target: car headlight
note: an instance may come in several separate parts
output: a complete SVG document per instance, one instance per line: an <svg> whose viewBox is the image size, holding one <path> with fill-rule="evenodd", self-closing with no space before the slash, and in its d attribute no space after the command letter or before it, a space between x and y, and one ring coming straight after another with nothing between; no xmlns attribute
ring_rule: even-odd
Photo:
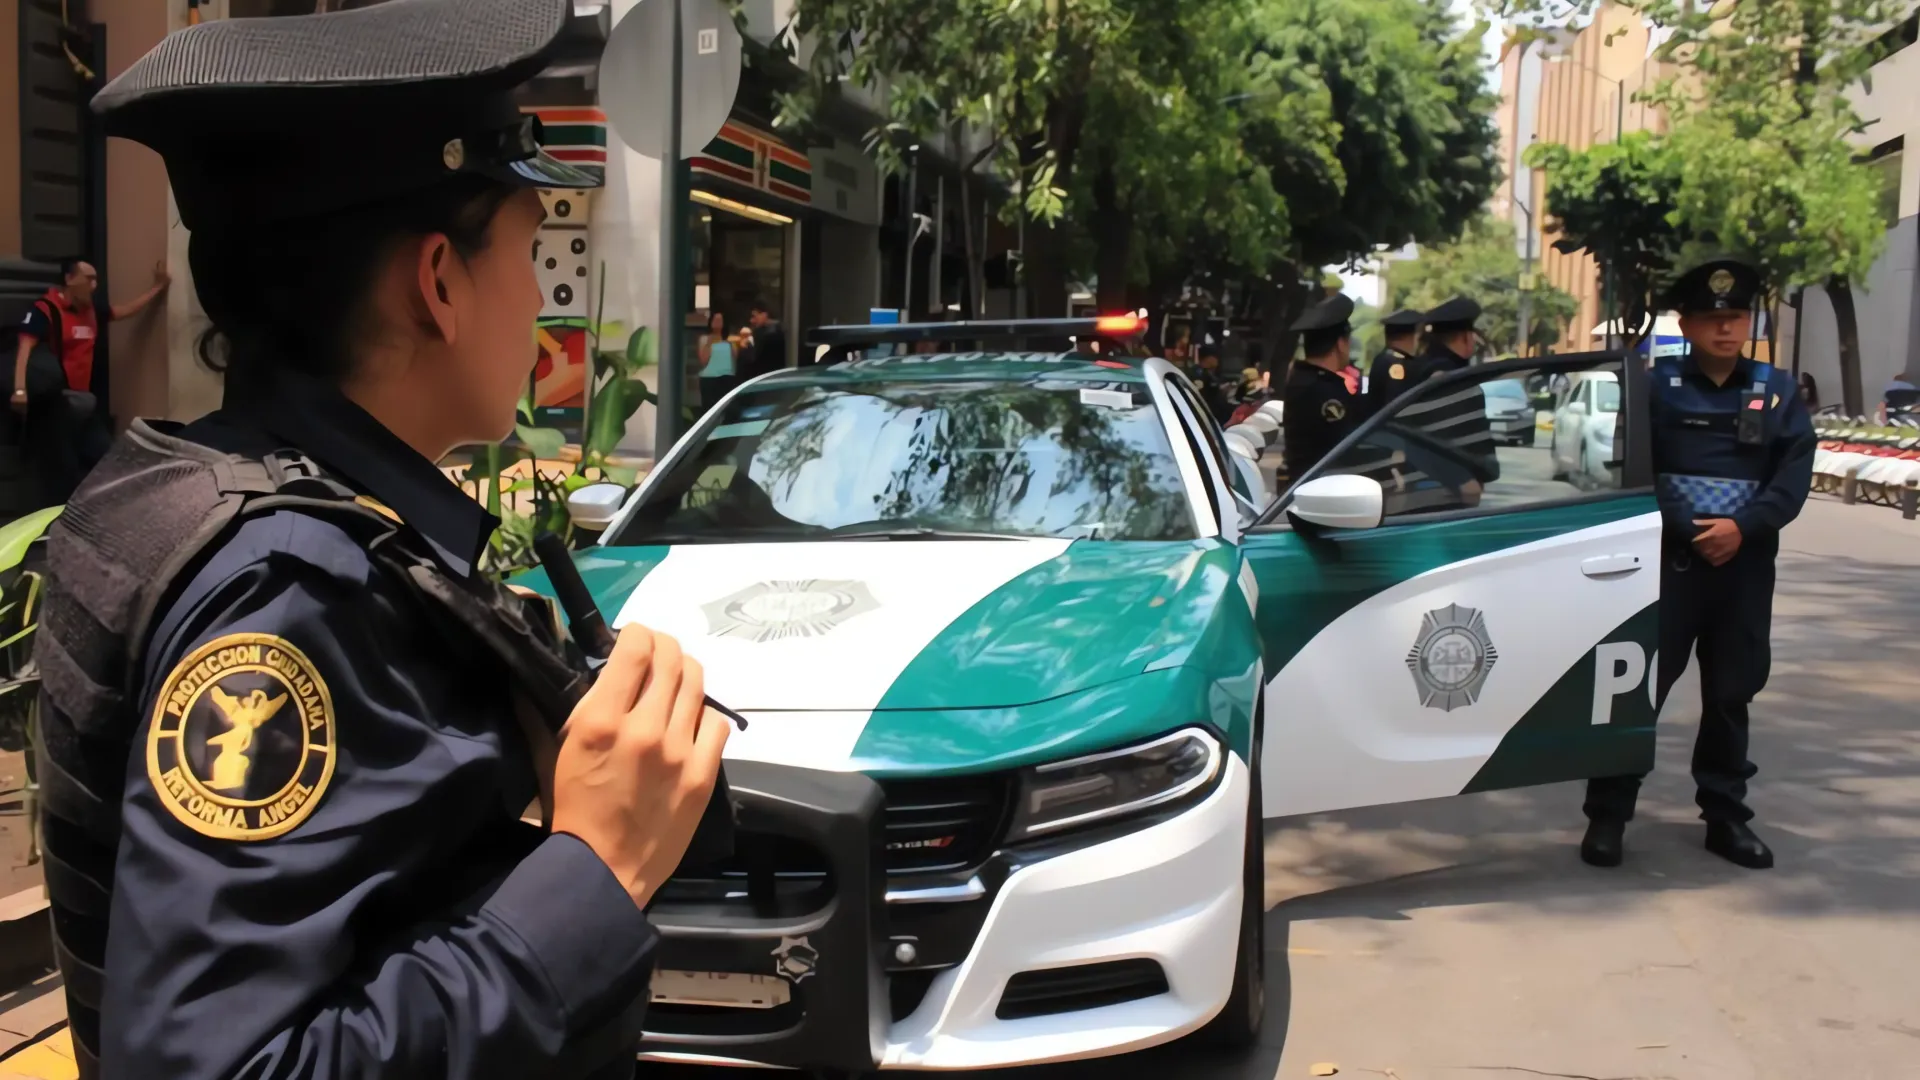
<svg viewBox="0 0 1920 1080"><path fill-rule="evenodd" d="M1223 762L1221 744L1210 732L1190 727L1142 744L1039 766L1025 771L1020 778L1019 797L1008 839L1010 843L1131 814L1181 800L1211 785L1220 776Z"/></svg>

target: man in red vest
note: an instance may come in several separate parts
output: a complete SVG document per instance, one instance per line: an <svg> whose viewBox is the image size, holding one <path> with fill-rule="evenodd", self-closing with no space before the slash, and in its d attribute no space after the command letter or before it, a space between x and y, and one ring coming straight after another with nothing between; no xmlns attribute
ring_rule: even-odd
<svg viewBox="0 0 1920 1080"><path fill-rule="evenodd" d="M154 284L139 296L123 304L110 304L98 292L98 275L92 263L72 257L61 262L63 284L53 287L31 306L20 329L13 369L11 406L25 417L25 441L28 460L41 484L41 501L47 505L64 503L105 445L89 449L87 437L103 416L92 391L95 348L103 323L136 316L164 292L171 278L163 262L155 266ZM58 361L57 373L51 361L37 370L30 362L36 348L44 344L46 354Z"/></svg>

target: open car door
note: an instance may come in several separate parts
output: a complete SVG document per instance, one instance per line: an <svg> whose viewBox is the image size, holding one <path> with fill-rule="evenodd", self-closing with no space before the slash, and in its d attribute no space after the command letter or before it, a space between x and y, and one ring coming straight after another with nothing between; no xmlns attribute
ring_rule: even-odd
<svg viewBox="0 0 1920 1080"><path fill-rule="evenodd" d="M1652 488L1644 359L1615 352L1489 364L1435 379L1408 391L1295 482L1241 541L1259 591L1255 605L1265 673L1264 802L1268 817L1421 799L1645 770L1653 763L1661 523ZM1480 384L1494 379L1609 372L1626 392L1612 440L1589 432L1590 446L1611 447L1604 467L1556 477L1548 437L1513 447L1492 444Z"/></svg>

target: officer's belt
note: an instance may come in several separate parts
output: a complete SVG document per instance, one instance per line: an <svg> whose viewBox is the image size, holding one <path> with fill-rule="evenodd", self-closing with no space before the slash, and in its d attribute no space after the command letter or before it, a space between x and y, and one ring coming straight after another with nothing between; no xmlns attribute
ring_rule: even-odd
<svg viewBox="0 0 1920 1080"><path fill-rule="evenodd" d="M1671 473L1662 473L1657 478L1658 488L1663 498L1685 505L1691 514L1702 517L1727 517L1738 513L1757 497L1761 486L1758 481Z"/></svg>

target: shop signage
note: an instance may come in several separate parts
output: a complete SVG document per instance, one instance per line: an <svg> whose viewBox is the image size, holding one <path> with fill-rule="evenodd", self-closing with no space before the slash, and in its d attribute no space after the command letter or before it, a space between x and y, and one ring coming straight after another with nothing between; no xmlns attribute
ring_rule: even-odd
<svg viewBox="0 0 1920 1080"><path fill-rule="evenodd" d="M812 169L809 157L789 147L776 136L735 120L729 120L720 132L690 163L692 171L718 177L797 204L810 205L812 196Z"/></svg>
<svg viewBox="0 0 1920 1080"><path fill-rule="evenodd" d="M534 107L523 110L538 117L541 123L544 150L552 157L603 179L607 160L607 120L602 110L594 107Z"/></svg>

